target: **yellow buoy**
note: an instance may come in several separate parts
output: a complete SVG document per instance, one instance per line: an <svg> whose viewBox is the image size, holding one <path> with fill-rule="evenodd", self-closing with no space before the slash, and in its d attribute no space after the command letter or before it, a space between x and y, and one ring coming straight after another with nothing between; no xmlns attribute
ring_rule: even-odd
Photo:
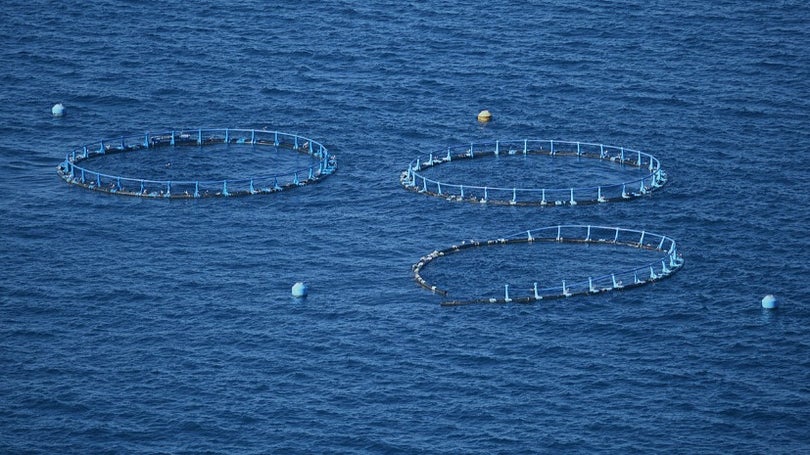
<svg viewBox="0 0 810 455"><path fill-rule="evenodd" d="M478 121L484 123L490 121L492 116L491 112L488 110L482 110L478 115L477 117Z"/></svg>

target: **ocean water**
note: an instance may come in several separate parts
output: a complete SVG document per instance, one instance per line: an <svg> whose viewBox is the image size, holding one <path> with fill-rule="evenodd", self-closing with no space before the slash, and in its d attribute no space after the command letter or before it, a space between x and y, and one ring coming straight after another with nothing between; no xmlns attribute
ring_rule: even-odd
<svg viewBox="0 0 810 455"><path fill-rule="evenodd" d="M425 2L169 2L110 0L78 6L70 2L9 0L0 9L0 236L0 453L800 453L810 451L810 303L808 287L810 152L810 6L805 2L670 1ZM424 254L465 239L485 239L560 223L605 225L647 230L676 238L687 265L662 282L631 290L527 305L478 305L448 308L412 280L411 267ZM66 185L55 170L71 148L110 137L186 127L266 128L312 137L338 156L339 171L321 183L277 194L230 199L158 200L110 196ZM662 190L632 202L548 209L453 203L402 190L398 176L417 154L474 141L523 138L587 141L640 149L658 156L670 179ZM487 257L474 257L443 273L467 278ZM292 283L307 280L311 294L301 301L289 296ZM562 262L573 268L590 253L573 246ZM771 292L781 300L778 311L763 311L759 300ZM482 108L493 112L494 120L482 126L474 119ZM67 116L53 119L49 107L63 101Z"/></svg>

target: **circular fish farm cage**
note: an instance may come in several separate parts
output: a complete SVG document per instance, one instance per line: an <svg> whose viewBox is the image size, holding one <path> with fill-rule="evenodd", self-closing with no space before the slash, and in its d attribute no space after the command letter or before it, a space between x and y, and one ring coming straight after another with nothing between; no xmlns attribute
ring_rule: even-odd
<svg viewBox="0 0 810 455"><path fill-rule="evenodd" d="M191 198L236 196L273 193L318 182L336 171L337 161L322 144L307 137L275 131L248 129L227 129L185 129L128 136L86 144L71 151L57 168L57 172L67 183L110 194L157 198Z"/></svg>
<svg viewBox="0 0 810 455"><path fill-rule="evenodd" d="M529 303L578 295L589 295L637 287L667 278L682 268L684 261L673 238L640 230L588 225L559 225L524 231L497 239L482 241L471 240L432 252L421 258L412 268L416 283L445 299L440 304L447 306L481 303ZM579 255L571 251L573 244L586 249L585 254ZM436 270L432 277L425 278L428 266ZM499 250L500 258L487 246Z"/></svg>
<svg viewBox="0 0 810 455"><path fill-rule="evenodd" d="M571 206L629 200L647 195L663 186L668 179L656 157L648 153L627 148L591 143L550 140L524 140L469 143L413 159L400 177L400 183L408 190L453 201L524 206Z"/></svg>

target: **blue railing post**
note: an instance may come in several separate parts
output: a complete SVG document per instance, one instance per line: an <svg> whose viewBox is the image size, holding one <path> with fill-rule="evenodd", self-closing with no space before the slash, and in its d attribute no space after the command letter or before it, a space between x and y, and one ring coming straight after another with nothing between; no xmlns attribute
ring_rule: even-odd
<svg viewBox="0 0 810 455"><path fill-rule="evenodd" d="M198 145L202 145L202 130L201 127L198 131L198 135L197 142Z"/></svg>
<svg viewBox="0 0 810 455"><path fill-rule="evenodd" d="M175 136L175 132L173 129L171 133L170 145L174 146L176 143Z"/></svg>
<svg viewBox="0 0 810 455"><path fill-rule="evenodd" d="M670 253L669 257L670 261L670 265L671 267L675 267L678 265L677 256L674 252L672 253Z"/></svg>
<svg viewBox="0 0 810 455"><path fill-rule="evenodd" d="M227 188L227 180L223 181L223 188L222 192L223 196L229 196L229 194Z"/></svg>
<svg viewBox="0 0 810 455"><path fill-rule="evenodd" d="M200 197L199 190L199 182L197 181L195 181L195 188L193 196L196 198L198 198Z"/></svg>
<svg viewBox="0 0 810 455"><path fill-rule="evenodd" d="M229 131L227 127L225 130L225 132L224 143L228 144L230 142L229 135Z"/></svg>

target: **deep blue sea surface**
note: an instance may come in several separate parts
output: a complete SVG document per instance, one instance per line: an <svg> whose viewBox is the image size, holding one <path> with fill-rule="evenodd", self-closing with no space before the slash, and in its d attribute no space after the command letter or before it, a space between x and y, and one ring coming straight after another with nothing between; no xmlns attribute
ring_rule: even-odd
<svg viewBox="0 0 810 455"><path fill-rule="evenodd" d="M431 1L173 2L109 0L78 5L73 2L6 0L0 10L0 175L0 453L810 453L810 202L810 4L804 1L540 1L474 2ZM687 265L667 280L630 290L530 304L446 306L414 282L410 267L427 253L465 239L485 239L560 223L609 225L660 233L676 238ZM238 198L174 200L121 197L70 186L57 177L56 167L74 146L123 135L190 127L265 128L312 137L338 156L339 171L320 183L276 194ZM474 141L524 138L596 142L645 150L659 158L670 179L663 189L635 201L574 207L516 207L455 203L403 190L398 177L416 155ZM465 277L488 261L478 253L443 273ZM591 251L575 246L558 254L567 268L587 263ZM289 288L301 279L311 286L307 299L292 299ZM762 310L760 300L772 292L782 303L777 311ZM58 101L66 105L66 116L54 119L49 108ZM487 125L475 121L482 108L495 116Z"/></svg>

